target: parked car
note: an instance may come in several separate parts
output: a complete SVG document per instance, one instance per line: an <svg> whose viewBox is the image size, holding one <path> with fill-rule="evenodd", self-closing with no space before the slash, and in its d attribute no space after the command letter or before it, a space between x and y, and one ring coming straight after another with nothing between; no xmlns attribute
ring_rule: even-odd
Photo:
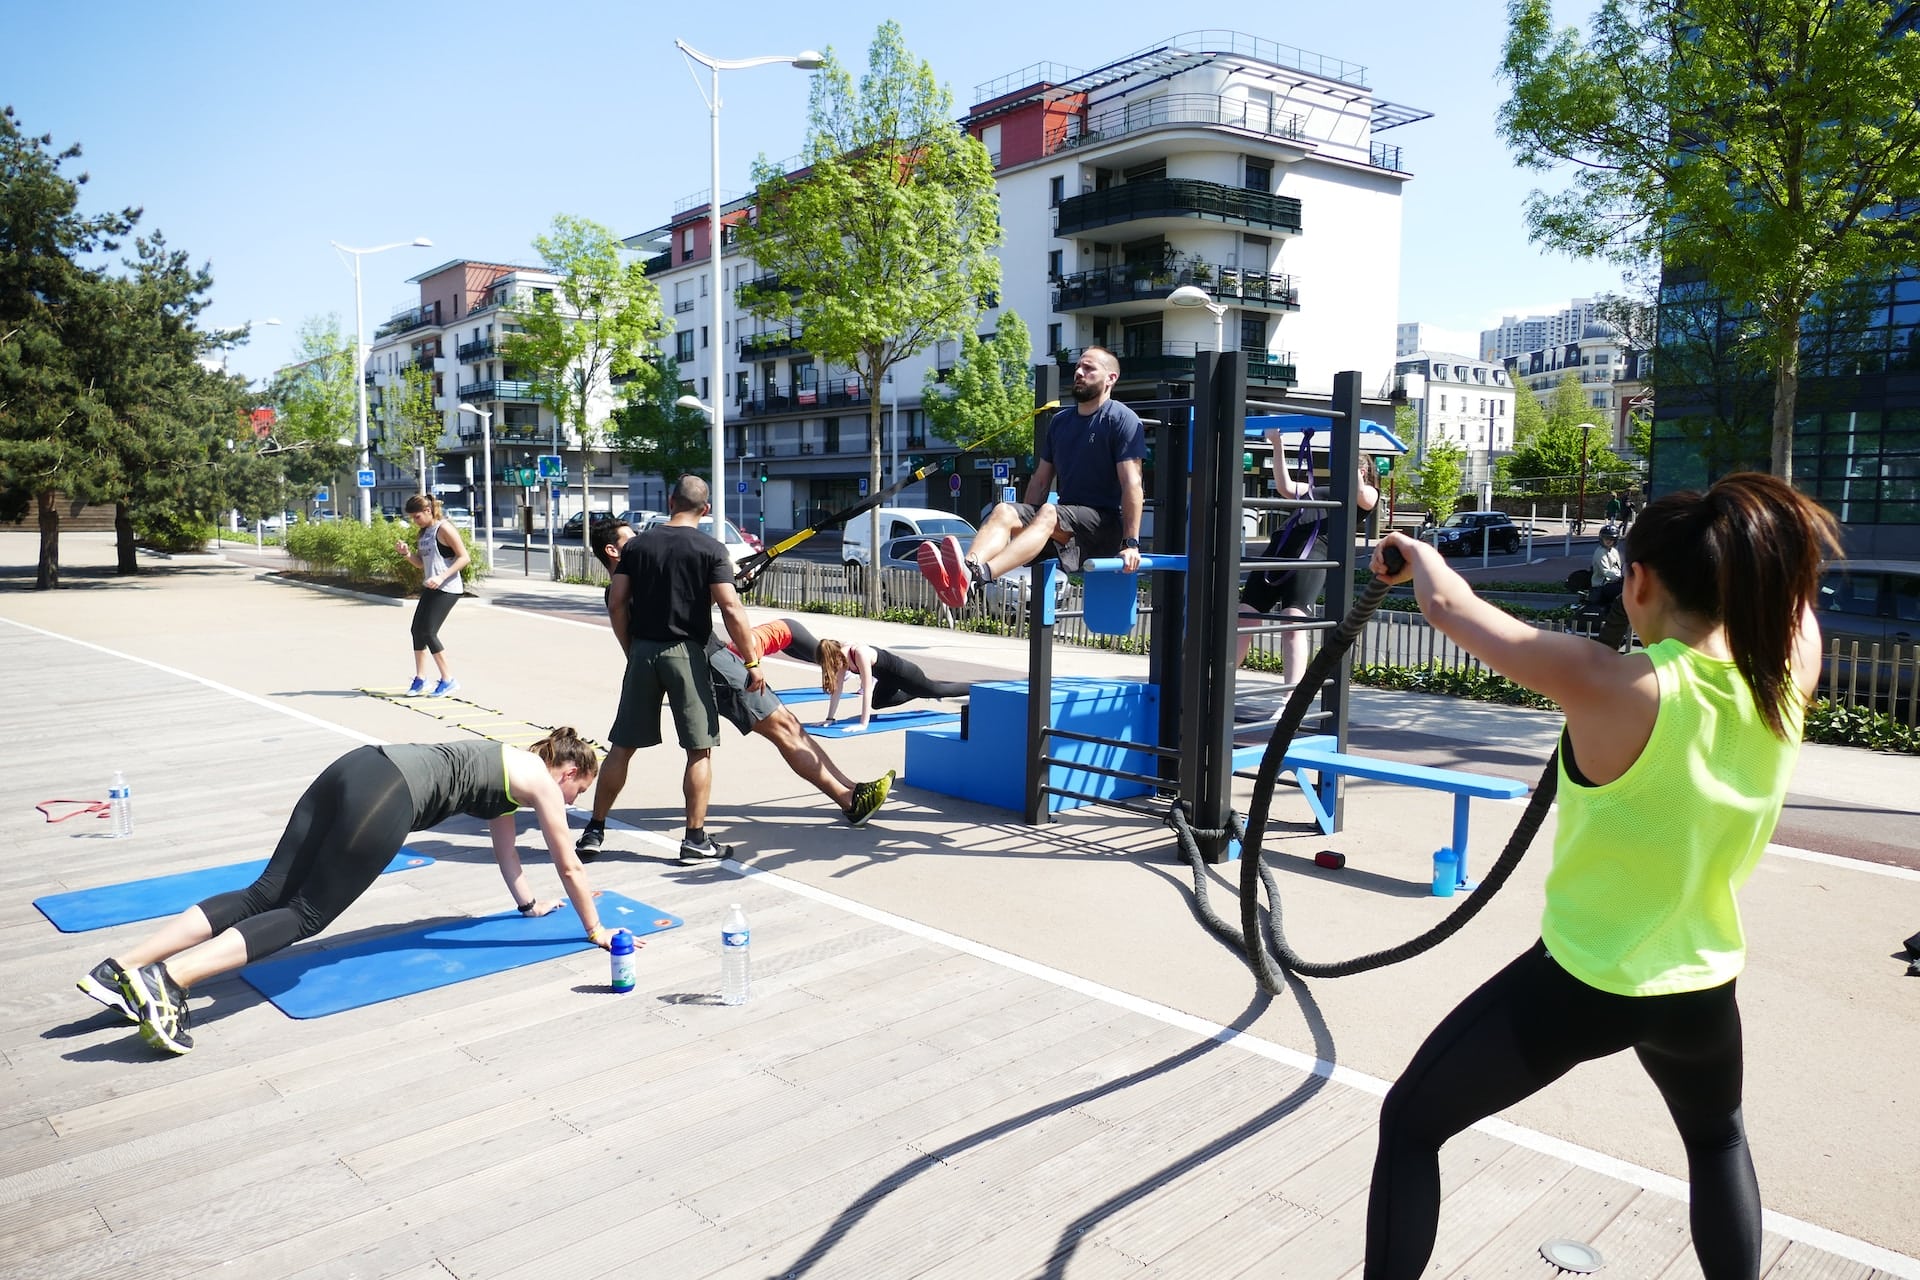
<svg viewBox="0 0 1920 1280"><path fill-rule="evenodd" d="M1834 641L1840 641L1841 657L1823 669L1822 688L1831 676L1843 692L1851 681L1864 692L1871 683L1889 693L1910 690L1915 679L1914 646L1920 645L1920 562L1863 560L1834 563L1822 576L1818 609L1824 648L1831 653ZM1869 645L1881 645L1881 660L1876 671L1866 660ZM1857 641L1862 660L1856 677L1849 655ZM1904 666L1895 662L1895 649L1908 659Z"/></svg>
<svg viewBox="0 0 1920 1280"><path fill-rule="evenodd" d="M1484 544L1490 542L1492 551L1501 554L1511 554L1519 550L1522 540L1521 531L1507 514L1502 512L1475 511L1454 513L1441 525L1419 531L1419 539L1433 545L1445 555L1480 554Z"/></svg>
<svg viewBox="0 0 1920 1280"><path fill-rule="evenodd" d="M924 540L949 535L958 537L965 545L977 531L973 525L954 513L922 508L902 507L881 507L879 511L881 541L886 542L915 535ZM862 515L849 520L842 528L842 561L852 570L867 563L870 557L871 517Z"/></svg>
<svg viewBox="0 0 1920 1280"><path fill-rule="evenodd" d="M664 518L664 513L654 510L630 509L619 513L618 520L625 523L636 531L640 530L656 520Z"/></svg>
<svg viewBox="0 0 1920 1280"><path fill-rule="evenodd" d="M581 538L585 524L585 513L575 513L562 524L559 537L577 540ZM597 510L592 514L596 523L610 521L616 518L611 510Z"/></svg>
<svg viewBox="0 0 1920 1280"><path fill-rule="evenodd" d="M747 538L732 522L725 523L725 533L721 540L731 560L736 564L754 554L756 549ZM666 523L668 517L662 513L638 529L642 533ZM712 536L714 529L714 521L709 515L700 521L700 530Z"/></svg>
<svg viewBox="0 0 1920 1280"><path fill-rule="evenodd" d="M444 518L470 534L474 528L474 517L471 511L464 507L443 507Z"/></svg>

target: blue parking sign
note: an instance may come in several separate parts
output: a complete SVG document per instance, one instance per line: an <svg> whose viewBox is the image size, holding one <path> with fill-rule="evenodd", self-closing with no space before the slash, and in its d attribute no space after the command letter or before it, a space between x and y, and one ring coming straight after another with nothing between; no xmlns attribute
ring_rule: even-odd
<svg viewBox="0 0 1920 1280"><path fill-rule="evenodd" d="M357 474L357 487L364 489L371 489L375 487L375 473L373 469L358 469Z"/></svg>
<svg viewBox="0 0 1920 1280"><path fill-rule="evenodd" d="M317 503L324 503L329 501L329 492L325 489L320 489L314 495L313 500Z"/></svg>

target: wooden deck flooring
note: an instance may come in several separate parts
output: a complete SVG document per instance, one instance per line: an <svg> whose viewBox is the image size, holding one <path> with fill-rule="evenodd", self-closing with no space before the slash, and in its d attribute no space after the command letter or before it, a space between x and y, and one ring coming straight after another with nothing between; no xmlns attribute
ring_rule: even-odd
<svg viewBox="0 0 1920 1280"><path fill-rule="evenodd" d="M762 876L628 860L600 879L688 920L641 950L637 992L614 996L597 951L320 1019L294 1022L231 976L195 993L195 1053L164 1061L71 985L94 962L151 925L60 935L29 904L38 895L264 855L305 782L356 739L151 667L0 623L0 668L16 675L0 751L7 800L0 818L0 1276L53 1280L208 1276L506 1280L521 1277L1072 1277L1357 1277L1377 1096L1089 985L1010 963ZM1490 1279L1556 1275L1536 1251L1544 1240L1570 1236L1600 1248L1610 1277L1695 1277L1683 1202L1476 1130L1445 1149L1442 1233L1429 1275ZM421 838L436 865L381 880L318 945L438 917L500 909L499 881L477 824ZM41 822L35 800L101 794L114 767L129 771L138 816L132 841ZM717 920L737 900L754 925L754 997L744 1008L718 1006ZM1899 1275L1770 1235L1769 1277Z"/></svg>

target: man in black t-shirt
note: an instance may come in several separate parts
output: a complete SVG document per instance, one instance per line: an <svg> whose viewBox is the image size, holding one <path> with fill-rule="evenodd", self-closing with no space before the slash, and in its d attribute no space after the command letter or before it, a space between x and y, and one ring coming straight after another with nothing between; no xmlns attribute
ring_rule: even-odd
<svg viewBox="0 0 1920 1280"><path fill-rule="evenodd" d="M678 859L685 865L719 861L732 851L709 840L703 828L711 785L711 749L718 744L720 717L705 652L716 605L747 668L749 690L765 688L751 626L734 586L732 565L723 545L698 527L710 508L708 485L697 476L682 476L669 496L667 523L626 542L607 597L609 619L628 661L609 751L596 787L595 818L602 820L623 785L633 752L662 742L660 712L663 699L672 712L678 737L687 757L683 782L687 830Z"/></svg>
<svg viewBox="0 0 1920 1280"><path fill-rule="evenodd" d="M1132 409L1110 397L1120 373L1118 359L1102 347L1086 347L1074 371L1073 394L1077 404L1056 414L1037 443L1038 463L1023 502L995 505L964 555L955 537L927 541L918 551L919 567L942 601L954 610L963 606L973 586L1049 554L1057 555L1066 572L1078 571L1087 559L1120 556L1128 573L1137 571L1143 497L1144 428ZM1045 502L1058 476L1058 504Z"/></svg>

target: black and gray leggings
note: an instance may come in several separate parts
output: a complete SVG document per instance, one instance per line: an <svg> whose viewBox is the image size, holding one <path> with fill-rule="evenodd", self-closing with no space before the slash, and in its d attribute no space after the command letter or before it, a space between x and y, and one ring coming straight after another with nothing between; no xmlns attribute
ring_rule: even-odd
<svg viewBox="0 0 1920 1280"><path fill-rule="evenodd" d="M401 771L375 747L356 748L327 767L302 795L265 870L251 886L212 897L199 904L216 934L232 927L245 941L248 962L253 962L321 931L367 890L404 844L416 816L413 801Z"/></svg>
<svg viewBox="0 0 1920 1280"><path fill-rule="evenodd" d="M1761 1244L1761 1202L1741 1114L1743 1060L1740 1018L1732 982L1707 990L1662 996L1628 997L1602 992L1569 975L1538 943L1449 1013L1424 1043L1385 1099L1368 1208L1365 1278L1379 1280L1419 1277L1433 1251L1441 1194L1438 1153L1446 1139L1541 1089L1580 1063L1632 1048L1668 1106L1686 1149L1691 1183L1690 1221L1696 1254L1706 1280L1757 1277Z"/></svg>
<svg viewBox="0 0 1920 1280"><path fill-rule="evenodd" d="M442 652L444 647L437 634L461 595L437 589L420 592L411 626L412 646L415 651L426 650L436 654Z"/></svg>

